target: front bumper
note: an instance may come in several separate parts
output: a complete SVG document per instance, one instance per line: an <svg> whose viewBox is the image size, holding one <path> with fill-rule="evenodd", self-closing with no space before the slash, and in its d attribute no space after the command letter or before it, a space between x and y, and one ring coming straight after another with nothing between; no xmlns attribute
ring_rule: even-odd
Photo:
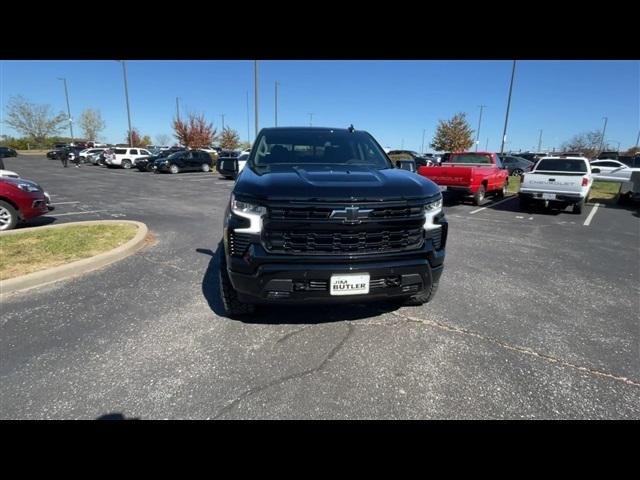
<svg viewBox="0 0 640 480"><path fill-rule="evenodd" d="M252 244L242 257L226 256L228 273L232 284L238 295L240 300L249 303L348 303L410 296L430 288L432 284L437 284L443 271L445 250L434 250L430 241L426 241L422 248L414 251L395 254L342 257L291 255L270 255L260 244ZM348 274L366 273L370 274L370 290L368 294L337 296L330 295L329 288L330 279L333 274Z"/></svg>

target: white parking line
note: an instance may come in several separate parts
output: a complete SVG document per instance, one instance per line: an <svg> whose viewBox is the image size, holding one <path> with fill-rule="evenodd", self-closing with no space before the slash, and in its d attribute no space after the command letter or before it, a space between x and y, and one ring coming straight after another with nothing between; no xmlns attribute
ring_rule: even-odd
<svg viewBox="0 0 640 480"><path fill-rule="evenodd" d="M49 216L59 217L61 216L78 215L87 214L105 212L108 210L96 210L94 211L88 211L74 212L59 214L53 214Z"/></svg>
<svg viewBox="0 0 640 480"><path fill-rule="evenodd" d="M517 195L514 195L499 201L491 204L480 208L470 212L470 214L474 214L483 210L487 208L495 206L505 202L513 199L517 197Z"/></svg>
<svg viewBox="0 0 640 480"><path fill-rule="evenodd" d="M595 214L599 206L599 203L595 203L591 211L583 224L583 226L589 226L591 222L591 221Z"/></svg>
<svg viewBox="0 0 640 480"><path fill-rule="evenodd" d="M56 205L60 205L73 204L77 204L81 202L77 201L70 201L68 202L56 202L51 204Z"/></svg>

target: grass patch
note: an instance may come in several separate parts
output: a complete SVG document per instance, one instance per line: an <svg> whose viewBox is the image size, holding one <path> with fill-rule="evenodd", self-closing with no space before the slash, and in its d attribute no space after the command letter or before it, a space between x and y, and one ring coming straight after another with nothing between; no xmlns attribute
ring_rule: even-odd
<svg viewBox="0 0 640 480"><path fill-rule="evenodd" d="M513 193L518 193L519 191L521 181L519 176L509 176L508 179L508 189L507 187L508 192Z"/></svg>
<svg viewBox="0 0 640 480"><path fill-rule="evenodd" d="M73 226L57 229L49 229L4 236L0 236L0 281L89 257L105 252L123 244L134 237L137 231L136 225L105 225Z"/></svg>

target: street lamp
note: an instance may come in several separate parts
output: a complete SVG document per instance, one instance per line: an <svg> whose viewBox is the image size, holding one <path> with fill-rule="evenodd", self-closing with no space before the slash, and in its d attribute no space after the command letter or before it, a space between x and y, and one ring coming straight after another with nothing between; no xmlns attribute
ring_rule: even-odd
<svg viewBox="0 0 640 480"><path fill-rule="evenodd" d="M310 121L309 125L312 126L312 123L313 113L309 113Z"/></svg>
<svg viewBox="0 0 640 480"><path fill-rule="evenodd" d="M506 142L506 136L510 107L514 77L515 72L516 60L513 60L512 71L510 84L508 97L508 101L505 119L505 121L502 139L502 143L500 153L504 153L504 146Z"/></svg>
<svg viewBox="0 0 640 480"><path fill-rule="evenodd" d="M132 136L131 122L130 111L128 91L127 78L125 60L118 60L122 65L123 69L123 73L125 93L126 103L128 122L128 127L129 147L133 147Z"/></svg>
<svg viewBox="0 0 640 480"><path fill-rule="evenodd" d="M425 155L424 154L424 147L425 137L426 129L423 129L422 141L422 145L421 154Z"/></svg>
<svg viewBox="0 0 640 480"><path fill-rule="evenodd" d="M476 153L478 150L478 149L480 134L481 125L482 115L483 110L486 105L480 105L479 108L480 108L479 121L478 129L477 133L475 149Z"/></svg>
<svg viewBox="0 0 640 480"><path fill-rule="evenodd" d="M257 138L258 130L258 61L254 59L254 103L255 125L255 135Z"/></svg>
<svg viewBox="0 0 640 480"><path fill-rule="evenodd" d="M599 153L602 153L603 149L604 142L606 129L608 118L609 117L601 117L604 119L604 123L603 128L601 139L599 151Z"/></svg>
<svg viewBox="0 0 640 480"><path fill-rule="evenodd" d="M278 124L278 89L279 83L277 80L275 83L275 125L277 128Z"/></svg>
<svg viewBox="0 0 640 480"><path fill-rule="evenodd" d="M74 143L74 138L72 126L72 119L70 111L70 107L68 93L66 78L64 78L58 77L58 80L62 80L64 84L66 102L67 106L68 114L69 127L70 129L71 143Z"/></svg>

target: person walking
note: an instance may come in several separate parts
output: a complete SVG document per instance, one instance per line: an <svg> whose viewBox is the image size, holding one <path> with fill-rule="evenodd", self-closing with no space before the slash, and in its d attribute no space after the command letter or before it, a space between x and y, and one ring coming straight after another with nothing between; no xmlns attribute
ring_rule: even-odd
<svg viewBox="0 0 640 480"><path fill-rule="evenodd" d="M58 154L64 168L67 168L68 160L68 150L65 148L58 153Z"/></svg>

